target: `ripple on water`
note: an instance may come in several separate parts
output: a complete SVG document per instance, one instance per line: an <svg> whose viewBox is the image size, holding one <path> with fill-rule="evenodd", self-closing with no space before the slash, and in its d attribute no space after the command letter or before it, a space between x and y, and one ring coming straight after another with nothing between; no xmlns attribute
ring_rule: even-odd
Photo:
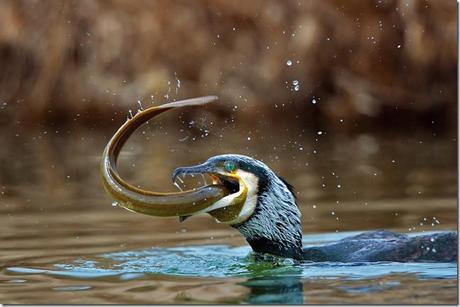
<svg viewBox="0 0 460 307"><path fill-rule="evenodd" d="M365 263L347 263L325 262L321 263L288 261L274 257L263 261L255 261L249 247L231 247L224 245L204 245L200 246L163 248L158 248L110 253L99 255L89 259L77 259L68 263L57 263L50 269L29 268L21 267L10 267L7 271L19 274L43 274L83 279L117 276L121 280L129 280L141 278L147 274L219 278L226 277L283 276L297 276L302 279L327 278L358 279L374 278L391 274L401 274L417 276L417 278L452 279L457 278L457 263L401 263L387 262ZM352 233L342 234L318 235L306 236L305 243L334 241Z"/></svg>

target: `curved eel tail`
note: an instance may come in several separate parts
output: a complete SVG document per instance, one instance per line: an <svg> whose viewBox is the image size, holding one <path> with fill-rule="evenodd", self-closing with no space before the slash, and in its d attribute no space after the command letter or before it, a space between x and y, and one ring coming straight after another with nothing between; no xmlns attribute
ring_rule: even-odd
<svg viewBox="0 0 460 307"><path fill-rule="evenodd" d="M123 124L109 141L103 153L100 168L100 172L105 189L120 206L132 211L157 216L179 216L192 215L208 207L220 199L229 194L229 192L224 186L216 185L210 185L193 190L175 193L163 193L147 191L137 188L127 183L121 178L117 169L117 158L124 144L136 129L147 121L164 112L173 109L188 106L200 106L218 100L217 96L206 96L204 97L194 98L165 104L160 106L152 107L140 112Z"/></svg>

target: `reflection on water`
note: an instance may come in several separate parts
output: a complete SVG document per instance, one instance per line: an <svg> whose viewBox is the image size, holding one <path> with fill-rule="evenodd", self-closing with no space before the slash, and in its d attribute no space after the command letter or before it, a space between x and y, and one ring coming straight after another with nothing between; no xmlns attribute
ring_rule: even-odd
<svg viewBox="0 0 460 307"><path fill-rule="evenodd" d="M0 292L5 303L135 303L140 304L163 303L266 303L270 302L317 303L455 303L457 299L456 282L456 264L410 264L376 263L371 265L326 263L321 264L261 263L254 261L244 240L233 228L215 222L208 216L196 216L181 224L175 219L143 216L112 207L100 184L97 170L101 152L113 130L106 133L75 129L54 131L49 129L28 134L0 134L0 140L4 145L0 152L0 210L2 217L0 236L2 243L0 282ZM168 178L175 167L194 164L216 154L227 153L248 154L264 161L296 187L301 211L304 233L314 233L305 237L305 244L315 244L337 239L348 231L387 229L411 233L457 229L456 188L456 139L435 137L431 135L393 136L360 135L349 137L292 129L279 135L265 127L242 130L210 126L210 118L202 124L211 129L209 135L201 137L181 128L147 127L128 143L120 159L122 173L129 181L146 188L162 191L175 189Z"/></svg>
<svg viewBox="0 0 460 307"><path fill-rule="evenodd" d="M250 288L250 293L244 301L245 303L254 304L303 304L304 300L303 285L299 277L295 276L288 276L284 277L275 276L273 277L263 277L251 278L240 284Z"/></svg>

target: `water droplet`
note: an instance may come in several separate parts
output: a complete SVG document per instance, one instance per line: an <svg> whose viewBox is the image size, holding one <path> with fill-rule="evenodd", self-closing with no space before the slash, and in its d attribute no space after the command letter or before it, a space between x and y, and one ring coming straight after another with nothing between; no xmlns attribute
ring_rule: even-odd
<svg viewBox="0 0 460 307"><path fill-rule="evenodd" d="M401 47L401 45L397 45L397 48L400 49Z"/></svg>
<svg viewBox="0 0 460 307"><path fill-rule="evenodd" d="M311 102L312 104L316 104L317 102L317 100L313 98Z"/></svg>
<svg viewBox="0 0 460 307"><path fill-rule="evenodd" d="M293 64L291 60L287 60L286 65L288 66L292 66L292 64Z"/></svg>
<svg viewBox="0 0 460 307"><path fill-rule="evenodd" d="M177 88L176 91L177 93L177 89L181 87L181 83L180 79L176 77L176 84Z"/></svg>
<svg viewBox="0 0 460 307"><path fill-rule="evenodd" d="M112 201L112 207L117 207L118 206L118 202L114 201L113 203Z"/></svg>
<svg viewBox="0 0 460 307"><path fill-rule="evenodd" d="M137 104L139 105L139 108L137 113L139 113L140 110L144 110L144 109L140 100L137 100Z"/></svg>
<svg viewBox="0 0 460 307"><path fill-rule="evenodd" d="M182 189L177 182L172 183L181 191L184 191Z"/></svg>

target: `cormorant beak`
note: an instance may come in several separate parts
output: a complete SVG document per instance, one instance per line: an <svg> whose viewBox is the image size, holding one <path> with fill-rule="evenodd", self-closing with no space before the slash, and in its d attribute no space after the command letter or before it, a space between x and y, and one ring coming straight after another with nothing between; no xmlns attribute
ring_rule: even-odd
<svg viewBox="0 0 460 307"><path fill-rule="evenodd" d="M231 194L238 192L240 187L240 177L237 175L224 172L210 163L206 162L199 165L188 167L180 167L174 170L172 177L172 181L175 182L177 177L181 176L192 175L209 175L212 179L214 184L223 185L227 187Z"/></svg>
<svg viewBox="0 0 460 307"><path fill-rule="evenodd" d="M188 216L204 213L209 213L221 222L229 221L238 216L246 199L248 189L244 182L237 173L228 173L208 162L199 165L188 167L181 167L174 170L172 177L173 183L179 176L194 175L207 175L212 178L212 185L224 186L231 193L204 209L198 210L186 216L180 216L180 221L185 220Z"/></svg>
<svg viewBox="0 0 460 307"><path fill-rule="evenodd" d="M202 164L194 166L186 167L180 167L175 169L172 175L172 181L175 182L178 176L195 175L204 174L208 174L216 171L214 167L209 163L208 164L207 162Z"/></svg>

